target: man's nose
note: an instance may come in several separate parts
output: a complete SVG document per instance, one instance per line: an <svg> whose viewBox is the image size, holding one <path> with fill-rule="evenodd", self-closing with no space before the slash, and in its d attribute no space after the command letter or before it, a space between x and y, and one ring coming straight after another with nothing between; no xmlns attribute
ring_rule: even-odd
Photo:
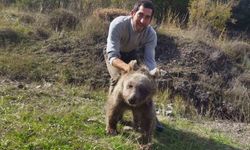
<svg viewBox="0 0 250 150"><path fill-rule="evenodd" d="M143 16L140 20L140 21L143 25L145 22L145 18Z"/></svg>

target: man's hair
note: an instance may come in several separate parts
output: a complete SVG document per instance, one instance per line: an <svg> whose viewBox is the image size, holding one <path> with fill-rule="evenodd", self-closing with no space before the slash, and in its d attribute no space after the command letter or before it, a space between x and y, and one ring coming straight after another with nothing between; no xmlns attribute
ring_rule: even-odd
<svg viewBox="0 0 250 150"><path fill-rule="evenodd" d="M138 11L140 6L144 6L142 7L146 8L152 9L152 14L151 19L153 17L155 9L153 2L150 0L138 0L135 4L132 10L132 11L137 12Z"/></svg>

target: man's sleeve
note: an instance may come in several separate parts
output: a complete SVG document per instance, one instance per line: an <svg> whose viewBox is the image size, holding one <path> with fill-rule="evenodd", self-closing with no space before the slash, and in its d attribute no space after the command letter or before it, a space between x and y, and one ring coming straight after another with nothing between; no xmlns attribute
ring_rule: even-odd
<svg viewBox="0 0 250 150"><path fill-rule="evenodd" d="M109 30L107 41L107 49L108 59L111 64L110 60L111 61L115 58L120 58L120 38L121 30L119 30L119 23L116 22L116 21L112 21L110 25Z"/></svg>
<svg viewBox="0 0 250 150"><path fill-rule="evenodd" d="M144 60L145 64L148 68L150 71L156 68L157 67L155 59L155 50L157 43L157 37L156 32L152 29L147 39L147 41L145 45L144 54Z"/></svg>

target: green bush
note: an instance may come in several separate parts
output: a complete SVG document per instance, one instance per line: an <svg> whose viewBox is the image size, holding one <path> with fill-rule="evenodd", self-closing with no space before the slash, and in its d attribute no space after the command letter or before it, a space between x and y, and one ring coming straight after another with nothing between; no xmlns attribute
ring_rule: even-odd
<svg viewBox="0 0 250 150"><path fill-rule="evenodd" d="M192 26L196 25L201 26L210 27L217 30L222 31L223 31L226 26L227 21L229 20L231 15L232 3L230 2L225 1L223 4L223 2L207 0L201 0L203 1L197 0L192 0L191 2L190 0L189 13L189 25Z"/></svg>

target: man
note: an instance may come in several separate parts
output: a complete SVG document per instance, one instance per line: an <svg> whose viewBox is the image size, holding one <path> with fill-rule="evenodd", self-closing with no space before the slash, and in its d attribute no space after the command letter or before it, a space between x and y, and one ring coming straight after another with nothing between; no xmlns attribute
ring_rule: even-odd
<svg viewBox="0 0 250 150"><path fill-rule="evenodd" d="M158 71L155 60L155 49L157 42L157 36L155 31L150 25L152 18L154 14L154 7L153 3L149 0L138 0L134 7L129 16L120 16L116 18L112 21L110 25L109 30L107 41L107 47L105 53L105 58L108 70L111 77L111 80L109 92L113 92L112 91L120 76L121 71L128 72L132 69L128 63L132 60L139 60L137 51L143 50L144 56L143 60L145 64L149 70L151 75L155 75ZM158 121L156 129L162 132L163 128Z"/></svg>

